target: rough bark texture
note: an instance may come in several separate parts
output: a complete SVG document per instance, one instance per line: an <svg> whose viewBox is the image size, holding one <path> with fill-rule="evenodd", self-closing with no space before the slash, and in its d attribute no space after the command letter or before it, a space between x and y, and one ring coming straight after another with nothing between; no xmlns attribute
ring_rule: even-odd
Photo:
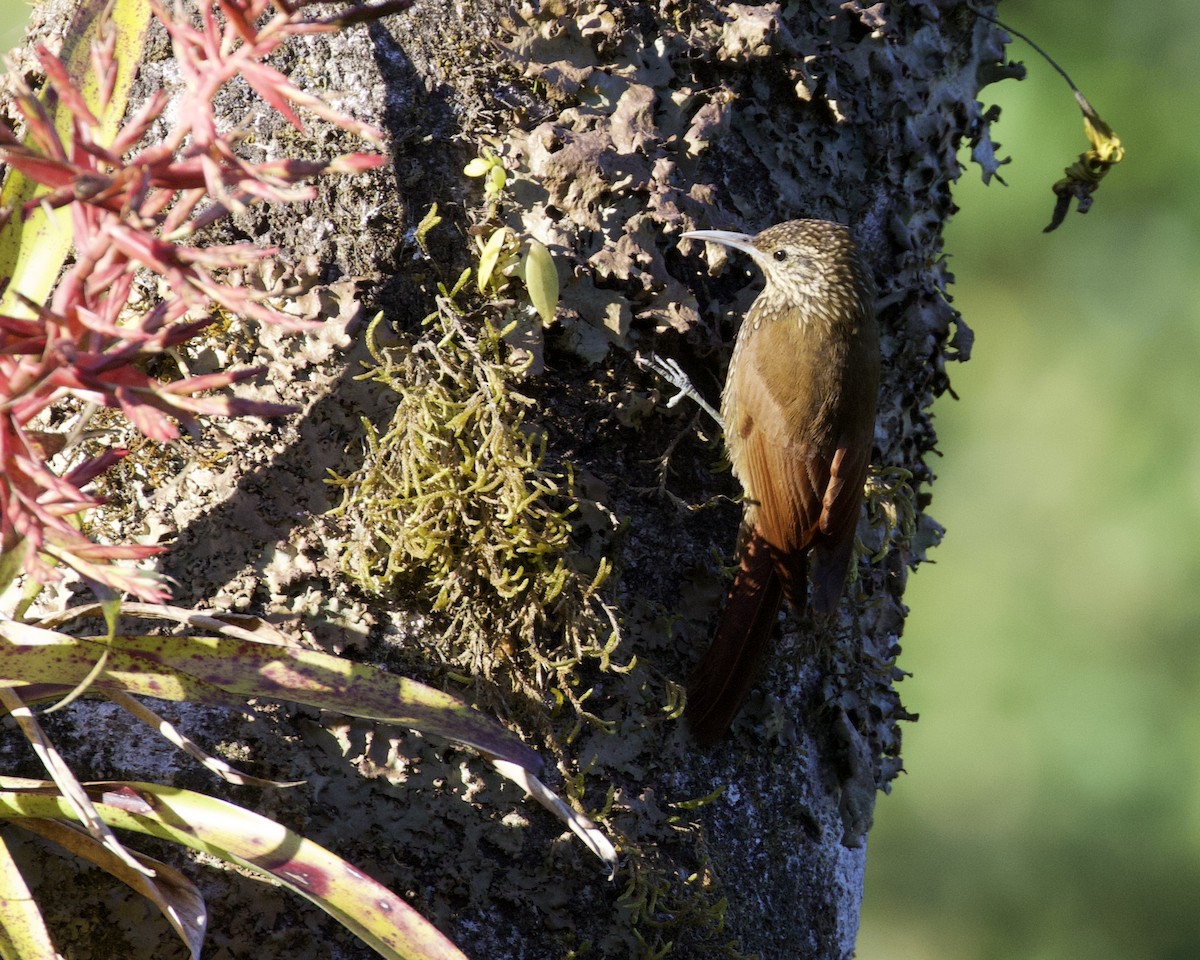
<svg viewBox="0 0 1200 960"><path fill-rule="evenodd" d="M573 469L579 569L603 555L617 566L603 596L622 624L613 669L584 656L573 688L597 719L568 737L577 715L567 708L525 731L619 843L626 859L615 883L550 819L468 753L398 731L291 710L268 710L254 727L216 712L180 708L174 715L197 738L234 743L244 766L309 785L278 793L221 787L182 759L164 758L148 771L148 751L112 710L79 705L54 718L53 729L84 777L155 776L232 797L301 831L402 892L473 957L656 956L671 942L674 956L850 957L854 947L872 799L900 770L896 660L906 571L939 536L926 512L934 437L927 408L948 385L944 362L966 355L971 336L947 302L941 241L960 144L971 142L987 176L996 168L977 91L1003 68L1003 35L956 2L727 4L702 1L525 4L424 0L407 14L339 35L310 37L280 54L274 65L390 134L392 165L376 175L333 181L308 208L250 211L230 230L282 249L280 271L315 269L328 335L309 342L263 333L192 359L202 368L225 353L270 366L260 394L296 403L301 412L282 424L225 423L122 475L127 511L112 521L118 534L172 541L162 569L178 580L177 603L274 615L306 640L427 678L522 723L506 668L448 648L419 583L376 598L352 585L339 567L340 538L363 535L322 516L339 501L326 471L352 472L363 459L362 416L386 425L398 397L355 377L366 354L357 306L384 311L400 343L415 341L438 292L478 257L471 235L503 224L553 252L563 289L557 324L544 331L520 306L508 308L536 368L517 388L535 401L525 422L547 436L547 470ZM678 689L711 633L741 512L713 427L688 401L668 409L665 385L633 364L635 350L676 358L714 402L736 322L757 290L743 265L700 271L701 250L677 239L689 227L753 230L802 215L850 222L879 284L884 374L863 554L836 635L815 642L811 623L789 616L763 679L726 744L702 753L678 720ZM309 905L233 873L194 863L188 871L211 899L210 957L367 957L369 951ZM95 876L70 874L55 930L78 958L169 954L167 929L143 910ZM256 150L327 154L355 147L314 123L309 143L241 91L218 114L252 128ZM487 145L503 156L509 182L492 210L462 168ZM141 81L151 88L173 84L169 46L160 39L149 53ZM434 201L444 219L421 250L412 230ZM471 658L483 679L465 687L446 678ZM37 773L8 743L6 768Z"/></svg>

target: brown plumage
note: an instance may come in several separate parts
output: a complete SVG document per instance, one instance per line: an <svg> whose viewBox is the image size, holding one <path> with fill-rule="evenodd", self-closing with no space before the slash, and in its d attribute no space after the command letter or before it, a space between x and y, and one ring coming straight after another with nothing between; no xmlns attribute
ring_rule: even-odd
<svg viewBox="0 0 1200 960"><path fill-rule="evenodd" d="M829 617L841 598L854 540L872 448L880 362L873 285L846 226L819 220L796 220L773 226L754 236L718 231L693 231L682 236L723 244L748 253L766 276L765 288L752 305L738 333L721 401L726 443L734 475L743 486L745 507L739 542L739 564L713 642L689 678L687 714L694 736L708 744L723 736L754 683L784 596L802 612L811 581L813 615Z"/></svg>

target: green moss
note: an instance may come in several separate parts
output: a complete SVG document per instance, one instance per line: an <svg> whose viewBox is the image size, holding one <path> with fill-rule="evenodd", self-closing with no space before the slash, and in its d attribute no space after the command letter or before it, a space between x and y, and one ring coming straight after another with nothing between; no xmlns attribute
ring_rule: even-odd
<svg viewBox="0 0 1200 960"><path fill-rule="evenodd" d="M593 718L583 706L588 694L578 690L581 663L588 660L601 670L618 669L612 659L620 640L615 616L599 592L612 570L606 557L587 570L572 543L573 486L569 466L556 470L546 466L546 433L525 421L532 401L517 389L525 365L513 359L494 320L499 308L487 305L469 319L449 296L443 296L418 340L394 347L380 346L378 317L367 333L373 361L361 377L397 394L392 420L381 429L364 420L367 448L362 466L351 475L330 480L343 491L337 511L350 527L338 561L343 572L372 596L403 598L438 617L437 654L452 672L484 681L480 692L500 695L501 703L491 705L508 712L516 694L547 722L561 704L572 706L578 725Z"/></svg>
<svg viewBox="0 0 1200 960"><path fill-rule="evenodd" d="M686 933L687 955L744 960L733 939L723 932L727 903L719 882L709 864L707 854L695 824L688 825L679 818L672 818L675 828L695 838L701 861L700 866L686 878L680 877L666 857L649 847L639 850L627 865L626 874L628 878L619 903L626 913L641 956L647 959L669 957L675 950L677 940ZM707 802L715 797L710 797L696 803Z"/></svg>

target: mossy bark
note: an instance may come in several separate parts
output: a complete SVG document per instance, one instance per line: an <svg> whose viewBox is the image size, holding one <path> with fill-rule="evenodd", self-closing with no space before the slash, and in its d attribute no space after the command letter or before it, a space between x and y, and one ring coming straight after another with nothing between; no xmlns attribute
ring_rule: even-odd
<svg viewBox="0 0 1200 960"><path fill-rule="evenodd" d="M948 387L946 360L966 359L971 335L947 301L942 243L961 146L970 143L986 177L997 167L978 90L1004 71L1002 34L961 3L591 3L424 0L407 13L338 35L309 37L280 52L273 65L389 134L392 165L373 175L329 182L310 206L242 214L226 233L281 248L280 271L311 274L335 305L316 349L268 334L247 349L270 369L263 391L301 410L283 425L218 424L173 454L183 471L151 490L136 473L115 535L172 534L163 570L179 580L177 603L272 614L303 638L440 683L519 724L559 770L558 785L618 838L626 860L614 883L550 820L466 753L395 730L276 709L255 732L202 715L213 741L228 739L272 776L309 778L309 788L269 794L225 788L224 793L281 819L408 896L471 956L488 958L669 955L843 958L853 953L873 796L899 773L899 654L905 575L940 535L930 516L931 401ZM338 501L326 470L346 476L363 465L363 415L383 427L400 401L376 382L355 379L367 354L349 302L386 313L400 350L418 341L439 292L478 258L473 236L502 227L550 248L563 284L557 322L547 329L523 308L521 286L471 302L472 316L512 322L533 367L509 387L526 398L524 428L546 436L545 468L573 478L573 565L589 576L602 558L616 565L601 601L618 615L620 639L608 663L584 649L568 674L521 665L520 647L546 636L470 637L473 682L457 682L464 664L418 576L382 598L357 589L338 563L346 531L324 516ZM860 532L865 549L833 635L815 639L812 623L789 614L767 671L725 745L701 752L678 719L679 688L712 631L740 514L714 426L633 362L638 351L675 358L715 402L735 324L756 291L752 278L731 266L711 277L678 235L691 227L754 230L803 215L850 223L879 284L884 363L873 483ZM369 951L305 904L203 865L189 871L211 896L213 957L366 957ZM224 124L251 124L255 149L297 155L354 148L317 123L303 136L236 89L217 109ZM55 719L83 778L148 774L99 744L128 731L79 732L93 715L82 705ZM504 159L507 183L495 203L461 170L487 146ZM169 45L160 37L142 70L144 89L172 85ZM107 931L138 950L152 935L140 913ZM412 229L435 201L444 220L418 245ZM215 792L204 776L174 762L161 774ZM597 637L608 640L603 612L583 605L573 615L598 617ZM530 619L530 631L564 630L549 617ZM58 6L45 6L36 29L46 31Z"/></svg>

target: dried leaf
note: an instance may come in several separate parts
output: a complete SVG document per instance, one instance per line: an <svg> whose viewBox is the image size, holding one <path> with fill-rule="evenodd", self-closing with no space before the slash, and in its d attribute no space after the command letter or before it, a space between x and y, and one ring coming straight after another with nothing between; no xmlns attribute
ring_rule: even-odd
<svg viewBox="0 0 1200 960"><path fill-rule="evenodd" d="M1119 139L1108 124L1099 116L1083 94L1076 88L1074 94L1083 114L1085 132L1091 144L1091 149L1079 155L1079 159L1065 170L1065 176L1053 185L1053 190L1058 198L1050 224L1043 231L1051 232L1063 222L1073 197L1078 201L1078 212L1085 213L1090 209L1093 194L1108 171L1124 158L1124 149Z"/></svg>

